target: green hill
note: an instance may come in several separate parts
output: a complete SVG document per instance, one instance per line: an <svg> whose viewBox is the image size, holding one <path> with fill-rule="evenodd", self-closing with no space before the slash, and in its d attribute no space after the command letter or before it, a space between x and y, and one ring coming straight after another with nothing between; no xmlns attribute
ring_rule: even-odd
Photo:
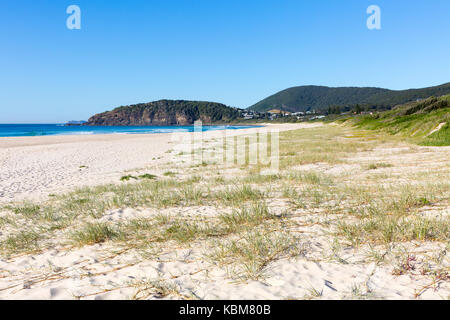
<svg viewBox="0 0 450 320"><path fill-rule="evenodd" d="M391 110L374 115L369 115L359 116L352 119L354 125L363 129L380 130L391 134L404 136L412 139L422 145L439 146L450 146L450 94L439 98L432 97L422 101L410 103L398 106Z"/></svg>
<svg viewBox="0 0 450 320"><path fill-rule="evenodd" d="M414 101L432 96L440 96L450 94L450 82L439 86L417 89L401 90L397 91L387 89L367 87L342 87L306 86L295 87L284 90L263 100L248 108L249 109L261 112L265 112L272 109L280 109L284 111L295 112L312 110L323 111L327 111L330 106L345 106L349 107L359 105L372 109L389 109L397 105L405 103L410 101Z"/></svg>
<svg viewBox="0 0 450 320"><path fill-rule="evenodd" d="M198 101L172 100L161 100L156 102L145 103L119 107L111 111L109 111L92 116L85 125L98 126L156 126L179 125L191 125L197 120L202 120L205 124L230 122L238 118L240 114L238 110L219 103Z"/></svg>

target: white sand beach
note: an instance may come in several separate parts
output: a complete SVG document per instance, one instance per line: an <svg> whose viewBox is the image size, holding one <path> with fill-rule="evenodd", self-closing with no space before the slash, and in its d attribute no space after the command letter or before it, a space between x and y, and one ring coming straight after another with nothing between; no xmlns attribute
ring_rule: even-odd
<svg viewBox="0 0 450 320"><path fill-rule="evenodd" d="M135 134L129 135L125 134L58 136L0 138L0 203L22 200L44 199L50 194L57 194L78 187L95 185L106 183L117 182L125 172L149 168L158 170L158 165L169 162L171 156L166 153L173 145L170 132L161 134ZM267 124L265 125L281 131L307 127L313 127L318 124L303 124L281 125ZM226 130L228 136L251 133L259 129ZM205 140L222 135L222 131L209 131L204 133Z"/></svg>
<svg viewBox="0 0 450 320"><path fill-rule="evenodd" d="M19 237L14 235L25 225L39 223L51 236L42 240L42 249L0 255L0 299L448 299L450 293L448 243L430 240L404 241L390 245L365 243L353 245L332 235L343 213L333 211L340 202L323 202L323 207L291 206L285 195L295 183L290 180L282 189L268 185L266 204L274 218L288 216L285 226L293 236L283 252L267 250L266 257L273 254L272 258L258 264L261 277L243 276L245 267L252 268L249 264L236 265L215 261L212 254L221 238L193 237L191 242L170 241L138 248L135 242L100 241L92 244L74 245L68 239L84 222L107 223L113 226L122 226L130 221L183 219L187 221L214 221L222 214L231 214L235 208L231 205L214 205L195 200L194 204L110 208L99 216L87 216L65 228L47 227L58 218L35 220L19 210L0 209L0 241L12 246ZM171 151L173 145L170 134L110 135L0 138L0 201L3 206L20 206L23 201L43 204L54 197L84 186L94 186L109 183L123 185L120 179L123 175L153 173L159 180L176 172L176 179L189 179L192 175L200 177L199 184L209 190L219 190L226 179L244 177L242 168L224 169L217 165L194 168L180 161L175 165ZM281 175L296 170L360 185L372 183L376 186L405 183L413 172L434 172L444 178L449 175L450 147L433 148L387 143L365 150L356 150L344 158L346 163L338 161L328 164L322 160L282 169ZM446 199L432 201L416 213L448 219L450 205ZM323 124L273 124L269 126L282 131L317 128ZM205 136L208 148L214 147L218 132L207 132ZM246 234L231 234L222 241L239 241L246 238ZM234 135L249 134L257 128L230 131ZM366 168L373 163L390 163L371 170ZM207 185L201 179L215 179L215 184ZM284 229L278 229L269 237L281 235ZM258 188L257 182L251 181L252 188ZM441 194L449 193L444 184ZM406 256L406 267L402 262Z"/></svg>

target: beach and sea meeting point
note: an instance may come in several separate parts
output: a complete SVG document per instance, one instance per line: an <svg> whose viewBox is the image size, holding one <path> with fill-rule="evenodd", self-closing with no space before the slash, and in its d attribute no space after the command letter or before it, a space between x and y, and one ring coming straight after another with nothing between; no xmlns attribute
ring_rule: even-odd
<svg viewBox="0 0 450 320"><path fill-rule="evenodd" d="M450 207L450 43L440 37L450 32L449 1L320 1L96 1L60 2L3 0L0 4L0 194L0 300L149 300L155 307L165 299L177 304L167 310L182 319L188 316L203 318L242 316L277 317L283 309L295 308L295 302L310 300L444 300L450 299L449 219Z"/></svg>

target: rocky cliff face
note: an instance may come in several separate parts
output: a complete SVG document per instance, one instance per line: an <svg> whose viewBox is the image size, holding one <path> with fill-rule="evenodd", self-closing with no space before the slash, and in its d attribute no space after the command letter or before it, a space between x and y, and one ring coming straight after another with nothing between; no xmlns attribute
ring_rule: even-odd
<svg viewBox="0 0 450 320"><path fill-rule="evenodd" d="M237 110L218 103L177 100L162 100L145 104L140 104L117 108L113 110L95 115L89 119L85 125L98 126L160 126L183 125L191 125L197 120L201 120L206 124L217 122L226 122L237 118L240 114Z"/></svg>

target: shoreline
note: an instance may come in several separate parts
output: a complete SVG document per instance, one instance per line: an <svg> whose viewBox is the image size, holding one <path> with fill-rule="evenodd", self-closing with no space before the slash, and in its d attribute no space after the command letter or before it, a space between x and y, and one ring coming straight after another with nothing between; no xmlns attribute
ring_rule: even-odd
<svg viewBox="0 0 450 320"><path fill-rule="evenodd" d="M188 128L195 127L192 125L180 125L158 126L61 126L57 124L3 124L3 125L18 126L55 126L55 128L65 127L70 128L75 128L80 127L88 129L93 128L102 129L106 130L112 128L124 129L128 127L130 131L116 131L96 133L95 131L82 131L70 130L53 133L37 135L20 135L2 136L0 133L0 139L17 138L28 138L62 136L75 136L108 135L136 135L140 134L145 135L151 134L170 133L171 128ZM250 124L246 125L240 124L208 124L206 125L202 125L203 128L214 127L218 127L216 128L203 131L239 130L257 127L264 127L266 124ZM132 130L137 128L145 128L149 130L159 130L157 129L169 130L169 132L146 132L142 133L138 132L133 132ZM194 131L185 131L189 133ZM2 125L2 124L0 124L0 130ZM175 130L172 132L179 132Z"/></svg>
<svg viewBox="0 0 450 320"><path fill-rule="evenodd" d="M110 137L122 137L125 139L132 137L140 138L165 135L169 135L173 133L183 133L190 134L193 132L181 132L175 131L173 132L135 133L126 132L122 133L118 132L91 134L55 134L47 135L25 136L16 136L0 137L0 148L11 148L19 146L26 146L39 145L54 144L75 142L94 141L96 140L101 141L109 140ZM274 124L264 123L260 125L250 125L242 126L242 128L236 129L226 129L228 128L203 131L205 133L229 131L242 130L267 127L274 126L278 127L284 124ZM120 139L112 139L115 140L122 140Z"/></svg>

